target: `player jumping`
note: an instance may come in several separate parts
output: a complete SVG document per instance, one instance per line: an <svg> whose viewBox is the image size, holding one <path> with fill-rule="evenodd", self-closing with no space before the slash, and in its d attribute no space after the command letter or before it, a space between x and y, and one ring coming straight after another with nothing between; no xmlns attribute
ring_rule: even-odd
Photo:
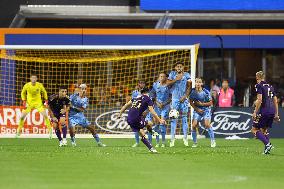
<svg viewBox="0 0 284 189"><path fill-rule="evenodd" d="M123 112L128 108L131 107L129 110L127 120L128 123L134 132L138 132L139 133L141 137L141 141L146 145L150 152L155 153L157 153L156 149L154 149L150 142L147 140L146 135L143 129L143 128L147 126L148 131L152 132L152 125L150 124L146 121L145 120L143 116L144 111L149 110L152 115L153 115L155 120L157 120L159 124L165 124L165 120L159 118L159 117L154 110L153 106L153 102L149 96L149 89L145 87L141 91L142 95L135 98L131 100L124 105L120 111L119 117L121 117Z"/></svg>
<svg viewBox="0 0 284 189"><path fill-rule="evenodd" d="M182 112L182 125L184 137L183 136L183 141L185 146L188 146L188 141L187 137L188 129L188 101L187 97L189 96L191 88L191 77L189 73L188 72L184 72L184 65L181 63L177 63L175 66L175 71L171 71L169 75L167 83L168 85L172 85L171 88L172 97L171 108ZM171 124L171 138L170 147L173 147L175 144L175 136L177 123L177 119L172 119Z"/></svg>
<svg viewBox="0 0 284 189"><path fill-rule="evenodd" d="M261 71L260 71L256 73L256 79L257 83L255 86L257 97L255 104L255 108L252 116L253 118L253 123L252 132L259 140L263 142L264 146L265 146L263 154L270 154L270 152L273 147L271 143L270 144L268 129L272 127L273 120L280 121L280 120L278 112L278 108L277 97L275 96L274 89L270 84L265 81L265 74Z"/></svg>
<svg viewBox="0 0 284 189"><path fill-rule="evenodd" d="M96 141L99 147L105 147L106 145L101 142L99 137L97 133L95 131L95 127L90 125L91 124L85 116L84 113L86 110L88 106L88 99L86 96L87 89L87 85L82 83L79 87L80 89L70 96L71 106L70 105L69 118L69 129L71 140L71 142L72 146L76 146L75 137L75 126L80 126L89 130Z"/></svg>
<svg viewBox="0 0 284 189"><path fill-rule="evenodd" d="M152 93L154 98L155 98L155 111L159 117L160 117L165 120L168 118L169 111L170 109L170 105L171 99L170 90L167 84L167 74L163 72L159 74L159 80L153 84L153 88L151 92ZM163 136L162 137L162 142L161 147L165 147L165 146L166 126L163 124L159 124L161 125L157 125L154 129L156 131L160 134L156 136L156 139L157 143L156 147L159 147L159 139L160 141L159 135ZM148 138L151 143L152 140L152 135L148 135Z"/></svg>
<svg viewBox="0 0 284 189"><path fill-rule="evenodd" d="M190 94L190 105L194 108L192 126L192 137L194 144L193 142L192 148L197 147L197 135L196 130L198 127L198 122L204 121L204 126L208 129L208 133L211 141L211 146L212 148L216 147L216 144L214 136L214 132L210 124L211 122L211 109L212 101L211 96L209 91L202 87L203 83L202 79L200 78L196 78L195 81L196 81L196 85L194 89L193 88Z"/></svg>
<svg viewBox="0 0 284 189"><path fill-rule="evenodd" d="M25 118L29 112L34 109L37 109L40 114L44 117L45 123L49 131L49 137L51 140L52 136L52 130L49 118L48 117L45 106L49 105L48 104L48 98L47 93L44 87L41 83L37 82L37 75L33 74L29 77L31 82L26 83L23 88L21 92L21 97L23 104L23 106L27 108L22 112L17 130L16 137L17 138L20 136L22 128L23 127ZM43 106L42 99L42 95L45 101L44 105Z"/></svg>
<svg viewBox="0 0 284 189"><path fill-rule="evenodd" d="M66 136L67 134L66 113L67 113L69 108L70 102L69 98L67 95L67 90L65 87L61 87L59 90L58 94L54 94L49 97L48 105L50 105L48 107L55 131L57 137L59 141L59 147L68 145L67 144ZM61 135L61 131L63 134L63 140L61 136Z"/></svg>

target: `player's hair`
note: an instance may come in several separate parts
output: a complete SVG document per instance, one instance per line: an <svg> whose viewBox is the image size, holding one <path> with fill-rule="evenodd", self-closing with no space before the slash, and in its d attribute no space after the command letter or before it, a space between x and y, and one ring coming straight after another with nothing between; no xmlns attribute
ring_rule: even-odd
<svg viewBox="0 0 284 189"><path fill-rule="evenodd" d="M140 92L142 93L140 94L144 94L149 92L151 90L147 87L143 87L145 88L142 88Z"/></svg>
<svg viewBox="0 0 284 189"><path fill-rule="evenodd" d="M158 74L160 75L161 74L165 74L167 78L168 76L168 75L166 71L162 71Z"/></svg>
<svg viewBox="0 0 284 189"><path fill-rule="evenodd" d="M67 91L67 87L65 86L61 86L60 85L59 90L66 89Z"/></svg>
<svg viewBox="0 0 284 189"><path fill-rule="evenodd" d="M30 77L34 76L38 77L36 73L32 73L31 72Z"/></svg>
<svg viewBox="0 0 284 189"><path fill-rule="evenodd" d="M256 76L262 79L265 79L265 75L263 71L258 71L257 73L256 71Z"/></svg>
<svg viewBox="0 0 284 189"><path fill-rule="evenodd" d="M175 67L180 64L180 65L184 66L184 63L180 62L176 62L174 65L174 67Z"/></svg>

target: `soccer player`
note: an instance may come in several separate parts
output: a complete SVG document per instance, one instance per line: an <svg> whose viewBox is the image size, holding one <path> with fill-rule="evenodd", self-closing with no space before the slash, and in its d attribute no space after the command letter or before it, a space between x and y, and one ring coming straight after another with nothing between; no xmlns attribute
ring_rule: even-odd
<svg viewBox="0 0 284 189"><path fill-rule="evenodd" d="M131 98L134 99L138 97L139 96L141 96L141 91L140 93L141 89L143 89L145 86L145 81L141 80L139 80L135 90L133 91L132 92ZM139 134L138 132L134 132L135 139L135 143L131 146L133 147L135 147L139 146Z"/></svg>
<svg viewBox="0 0 284 189"><path fill-rule="evenodd" d="M67 134L66 114L67 113L69 109L70 103L69 97L67 95L67 90L65 87L61 87L59 90L58 94L54 94L49 97L48 105L48 109L52 120L56 135L59 141L59 147L66 146L67 144L66 136ZM61 131L63 134L63 140L61 136L61 135Z"/></svg>
<svg viewBox="0 0 284 189"><path fill-rule="evenodd" d="M208 129L208 133L211 141L211 147L214 148L216 147L216 144L214 136L214 132L210 124L211 124L211 110L212 102L211 95L209 91L202 87L203 86L203 82L201 78L195 78L196 84L195 88L191 90L190 97L190 104L193 108L194 110L193 114L192 129L192 134L193 143L192 147L194 148L197 147L197 134L196 130L198 127L198 122L204 121L204 126Z"/></svg>
<svg viewBox="0 0 284 189"><path fill-rule="evenodd" d="M87 86L86 84L82 84L78 87L81 89L70 96L71 106L70 104L69 119L69 129L71 140L71 142L72 146L76 146L75 137L75 126L80 126L89 130L97 143L99 147L105 147L106 145L101 142L99 137L97 133L95 131L95 127L90 125L91 124L85 116L84 113L86 110L88 106L88 99L86 96L87 90Z"/></svg>
<svg viewBox="0 0 284 189"><path fill-rule="evenodd" d="M165 120L168 118L170 107L171 98L170 89L167 84L167 75L165 72L161 72L159 75L159 77L158 81L154 83L151 92L152 93L154 98L155 98L155 111L159 117ZM161 147L165 147L165 141L166 129L166 125L162 124L155 126L154 130L160 134L156 136L156 139L157 143L156 147L159 147L159 142L160 140L159 135L163 136L162 137L162 142ZM148 138L151 143L152 143L152 135L149 135Z"/></svg>
<svg viewBox="0 0 284 189"><path fill-rule="evenodd" d="M146 87L140 91L142 96L138 96L138 97L131 100L124 105L120 111L119 116L120 119L122 115L122 114L127 108L131 107L129 110L127 120L128 123L134 132L138 132L141 137L141 141L146 145L150 152L155 153L157 153L156 149L152 146L150 142L147 140L146 135L143 129L145 127L147 127L148 131L152 133L152 125L150 124L146 121L145 120L143 116L144 111L148 109L153 116L156 121L160 124L165 124L165 120L161 119L156 113L153 107L153 102L149 96L149 89Z"/></svg>
<svg viewBox="0 0 284 189"><path fill-rule="evenodd" d="M52 130L49 118L45 110L47 108L45 108L48 104L48 98L47 93L44 87L41 83L37 82L37 75L33 74L29 77L31 82L26 83L23 88L21 92L21 97L23 104L23 106L27 108L22 112L17 130L16 137L17 138L20 136L22 128L24 124L24 120L28 113L33 109L37 109L40 114L44 117L45 123L49 131L49 137L51 140L52 136ZM46 103L42 104L42 100L42 95Z"/></svg>
<svg viewBox="0 0 284 189"><path fill-rule="evenodd" d="M172 86L171 87L172 100L171 103L171 108L181 112L182 118L182 127L184 136L183 137L183 141L185 146L188 146L188 141L187 137L188 129L188 97L190 93L191 87L191 77L189 73L188 72L184 72L184 67L183 63L178 62L175 66L175 71L171 71L168 78L167 84ZM175 144L175 136L177 123L177 119L172 119L171 122L171 138L170 147L173 147Z"/></svg>
<svg viewBox="0 0 284 189"><path fill-rule="evenodd" d="M255 108L252 116L253 118L253 123L252 132L259 140L263 142L264 146L265 146L263 154L270 154L270 152L273 147L269 139L268 128L272 127L273 120L280 121L279 115L278 112L278 107L277 98L275 95L274 89L270 84L265 81L265 74L261 71L260 71L256 73L256 80L257 84L255 86L257 97L255 104Z"/></svg>

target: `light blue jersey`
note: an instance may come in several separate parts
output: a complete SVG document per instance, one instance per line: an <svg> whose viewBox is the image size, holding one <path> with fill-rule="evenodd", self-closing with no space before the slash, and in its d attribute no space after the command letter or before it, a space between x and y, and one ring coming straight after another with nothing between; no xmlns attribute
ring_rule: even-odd
<svg viewBox="0 0 284 189"><path fill-rule="evenodd" d="M190 99L193 101L207 102L211 101L211 97L210 92L206 89L203 88L202 91L198 92L196 89L192 89L190 96ZM193 113L193 119L196 120L200 121L204 119L211 119L211 107L209 106L195 106L198 108L204 111L203 114L201 114L195 111Z"/></svg>
<svg viewBox="0 0 284 189"><path fill-rule="evenodd" d="M157 102L164 104L166 104L170 99L171 98L170 89L167 85L161 85L161 83L159 82L155 82L153 85L153 87L151 93L153 94L153 98L155 98ZM168 104L161 109L157 106L155 106L155 110L158 115L159 116L165 119L168 118L168 114L170 109L170 105Z"/></svg>
<svg viewBox="0 0 284 189"><path fill-rule="evenodd" d="M191 77L189 73L188 72L184 72L183 76L181 80L177 81L172 85L171 90L172 95L172 99L179 99L186 94L187 85L187 81L191 79ZM169 80L173 80L177 77L178 73L175 71L171 71L168 78Z"/></svg>
<svg viewBox="0 0 284 189"><path fill-rule="evenodd" d="M87 119L82 111L80 111L77 109L75 108L82 108L86 109L88 107L89 103L89 101L87 97L80 98L79 94L75 93L70 96L71 108L70 106L69 117L69 126L71 127L75 127L73 126L79 125L83 127L86 127L90 125L91 124Z"/></svg>

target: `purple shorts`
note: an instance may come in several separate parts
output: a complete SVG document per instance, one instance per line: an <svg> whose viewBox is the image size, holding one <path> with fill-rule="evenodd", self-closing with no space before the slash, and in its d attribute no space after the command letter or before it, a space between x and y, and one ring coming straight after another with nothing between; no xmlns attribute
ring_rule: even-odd
<svg viewBox="0 0 284 189"><path fill-rule="evenodd" d="M254 120L253 121L253 127L261 129L259 128L271 128L274 120L274 113L272 116L271 114L269 115L262 114L264 115L258 114L256 119Z"/></svg>
<svg viewBox="0 0 284 189"><path fill-rule="evenodd" d="M147 122L144 118L141 118L137 121L127 120L127 121L131 128L133 132L138 132L139 130L144 128L145 126L146 128Z"/></svg>

